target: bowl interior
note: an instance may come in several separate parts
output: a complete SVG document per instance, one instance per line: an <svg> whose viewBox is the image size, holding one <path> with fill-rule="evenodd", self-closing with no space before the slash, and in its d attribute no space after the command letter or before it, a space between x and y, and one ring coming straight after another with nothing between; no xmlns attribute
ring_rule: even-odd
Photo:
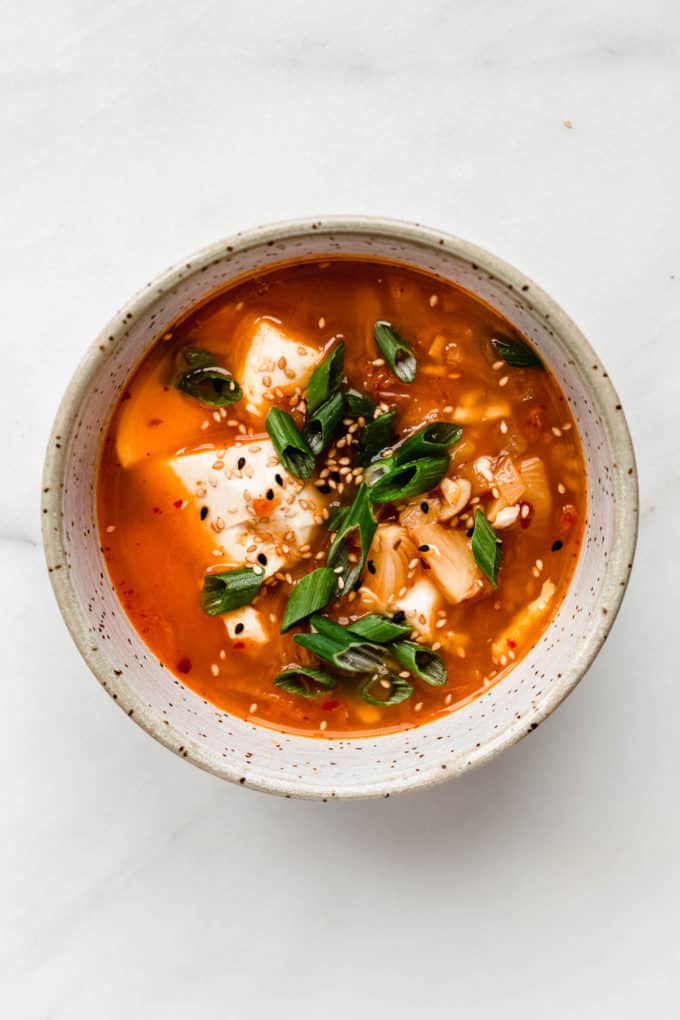
<svg viewBox="0 0 680 1020"><path fill-rule="evenodd" d="M116 318L91 349L64 398L48 453L45 481L45 534L49 569L68 626L94 672L124 710L171 749L227 779L285 795L328 797L376 796L429 784L481 762L534 728L579 680L606 636L625 588L635 539L636 478L630 441L617 397L601 364L574 325L542 291L508 266L464 242L403 224L349 221L283 226L252 232L211 248L147 287ZM355 740L312 739L276 733L230 716L198 697L158 663L128 622L109 581L95 522L95 478L100 441L113 406L137 362L167 325L210 292L249 271L291 259L330 254L366 255L410 263L462 286L492 304L533 341L556 376L568 400L581 434L588 477L588 516L583 546L573 582L552 625L533 649L510 674L469 705L440 720L397 735Z"/></svg>

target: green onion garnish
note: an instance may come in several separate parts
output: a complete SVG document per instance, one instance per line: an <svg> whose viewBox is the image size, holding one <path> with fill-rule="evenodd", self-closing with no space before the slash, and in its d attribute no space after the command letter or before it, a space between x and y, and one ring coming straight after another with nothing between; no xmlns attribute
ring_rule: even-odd
<svg viewBox="0 0 680 1020"><path fill-rule="evenodd" d="M364 417L365 419L372 418L376 407L375 401L367 395L356 390L350 389L345 392L345 401L346 407L350 415L355 418Z"/></svg>
<svg viewBox="0 0 680 1020"><path fill-rule="evenodd" d="M376 418L370 420L362 431L358 461L361 466L366 466L384 449L389 446L393 435L393 426L396 415L396 410L392 410Z"/></svg>
<svg viewBox="0 0 680 1020"><path fill-rule="evenodd" d="M525 341L510 336L492 337L491 344L496 354L512 367L525 368L544 368L543 364L535 350Z"/></svg>
<svg viewBox="0 0 680 1020"><path fill-rule="evenodd" d="M188 371L181 371L175 382L176 388L206 405L218 407L230 405L242 399L242 389L228 371L217 365L211 353L199 348L186 348L181 351L180 359L184 366L188 366Z"/></svg>
<svg viewBox="0 0 680 1020"><path fill-rule="evenodd" d="M397 502L426 492L433 488L444 476L448 470L449 462L448 457L425 457L416 461L393 468L370 487L370 498L373 503Z"/></svg>
<svg viewBox="0 0 680 1020"><path fill-rule="evenodd" d="M280 460L286 470L290 473L303 480L308 479L314 470L315 462L314 454L302 436L290 414L278 408L270 408L265 422L265 426L271 438Z"/></svg>
<svg viewBox="0 0 680 1020"><path fill-rule="evenodd" d="M378 614L368 614L350 625L347 629L354 635L379 644L385 644L407 636L411 633L411 627L398 624L386 617Z"/></svg>
<svg viewBox="0 0 680 1020"><path fill-rule="evenodd" d="M336 685L336 679L323 670L304 666L291 666L282 672L274 679L273 684L286 692L307 698L316 698L334 689Z"/></svg>
<svg viewBox="0 0 680 1020"><path fill-rule="evenodd" d="M301 578L293 589L285 607L281 628L282 634L296 623L327 605L331 598L335 589L337 577L332 570L326 567L320 567Z"/></svg>
<svg viewBox="0 0 680 1020"><path fill-rule="evenodd" d="M330 443L342 417L343 411L343 398L340 392L336 392L310 415L303 428L302 433L304 438L315 455L319 454L325 450Z"/></svg>
<svg viewBox="0 0 680 1020"><path fill-rule="evenodd" d="M390 647L390 652L399 663L412 674L432 686L441 686L445 684L447 678L445 666L441 658L432 650L410 641L402 641L394 644Z"/></svg>
<svg viewBox="0 0 680 1020"><path fill-rule="evenodd" d="M357 640L344 628L323 617L312 617L311 624L317 629L318 633L296 634L293 641L344 672L357 673L367 673L383 667L385 651L378 645Z"/></svg>
<svg viewBox="0 0 680 1020"><path fill-rule="evenodd" d="M341 388L344 369L344 361L345 345L341 341L324 359L315 369L307 386L306 397L308 413L312 414Z"/></svg>
<svg viewBox="0 0 680 1020"><path fill-rule="evenodd" d="M427 456L435 456L444 454L459 441L462 435L462 428L455 424L437 421L429 424L407 439L394 450L394 462L396 466Z"/></svg>
<svg viewBox="0 0 680 1020"><path fill-rule="evenodd" d="M345 505L331 506L327 526L329 532L335 532L339 531L349 512L350 507Z"/></svg>
<svg viewBox="0 0 680 1020"><path fill-rule="evenodd" d="M251 603L257 594L264 580L264 571L258 574L251 568L239 568L233 570L205 575L200 601L201 608L207 614L213 616L222 614L242 607Z"/></svg>
<svg viewBox="0 0 680 1020"><path fill-rule="evenodd" d="M497 540L495 532L482 512L478 507L475 512L474 526L471 543L473 555L477 565L485 575L493 587L497 588L497 581L502 559L502 547Z"/></svg>
<svg viewBox="0 0 680 1020"><path fill-rule="evenodd" d="M414 687L407 679L387 673L378 673L367 680L360 689L360 695L368 704L380 706L387 705L396 705L406 700L412 695Z"/></svg>
<svg viewBox="0 0 680 1020"><path fill-rule="evenodd" d="M390 323L383 321L375 322L374 333L375 341L390 368L400 381L407 383L411 383L415 380L417 371L417 363L415 353L409 344L402 340L393 328Z"/></svg>
<svg viewBox="0 0 680 1020"><path fill-rule="evenodd" d="M200 348L189 348L183 348L180 354L180 360L186 368L194 368L210 366L214 366L216 362L212 354L204 349Z"/></svg>
<svg viewBox="0 0 680 1020"><path fill-rule="evenodd" d="M336 572L338 593L347 594L358 585L377 526L370 504L368 487L363 483L357 491L354 501L341 523L327 554L326 565ZM354 553L354 562L350 561L350 553Z"/></svg>

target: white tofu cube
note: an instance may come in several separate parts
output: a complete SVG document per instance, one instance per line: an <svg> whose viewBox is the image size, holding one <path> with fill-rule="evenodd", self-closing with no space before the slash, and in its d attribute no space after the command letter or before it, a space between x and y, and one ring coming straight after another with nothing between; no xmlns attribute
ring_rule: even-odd
<svg viewBox="0 0 680 1020"><path fill-rule="evenodd" d="M243 406L251 413L264 416L271 405L277 399L273 391L278 388L285 396L292 393L296 387L304 389L314 369L323 357L323 352L296 339L271 320L261 318L256 321L249 341L241 342L241 355L235 367L235 376L239 381L243 391Z"/></svg>

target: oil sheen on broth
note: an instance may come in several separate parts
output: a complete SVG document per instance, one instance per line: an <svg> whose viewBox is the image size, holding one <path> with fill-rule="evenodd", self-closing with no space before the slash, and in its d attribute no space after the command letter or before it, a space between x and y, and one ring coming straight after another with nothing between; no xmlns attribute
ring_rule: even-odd
<svg viewBox="0 0 680 1020"><path fill-rule="evenodd" d="M557 610L573 573L583 532L586 503L585 474L578 435L567 403L557 384L506 320L471 295L437 278L402 266L374 261L334 260L293 264L249 278L205 301L158 339L122 392L103 443L98 482L99 529L108 569L120 601L139 634L163 665L201 696L227 712L278 730L325 737L387 733L418 725L459 707L499 680L535 644ZM420 677L383 642L387 673L345 673L294 640L313 629L305 618L281 634L283 614L298 579L325 565L339 506L351 506L362 484L375 478L400 443L433 421L459 424L462 434L444 454L445 475L425 491L389 502L366 502L375 530L365 555L355 531L348 534L345 567L360 566L358 582L334 593L317 612L346 629L366 614L379 614L409 628L408 639L433 652L446 671L433 684ZM300 430L307 419L307 385L314 370L342 341L345 367L335 385L345 403L333 437L306 481L285 470L264 423L272 406L287 411ZM248 605L209 616L202 597L206 576L242 570L258 588ZM205 403L176 384L204 361L241 384L242 399L223 407ZM386 322L414 351L418 370L412 383L400 380L375 342L375 322ZM392 433L372 468L362 467L367 424L393 410ZM303 677L305 697L274 685L273 680L290 665L322 669L331 679L325 687ZM350 410L346 390L369 397L374 404ZM495 588L488 558L503 550ZM342 577L342 567L333 567L318 577Z"/></svg>

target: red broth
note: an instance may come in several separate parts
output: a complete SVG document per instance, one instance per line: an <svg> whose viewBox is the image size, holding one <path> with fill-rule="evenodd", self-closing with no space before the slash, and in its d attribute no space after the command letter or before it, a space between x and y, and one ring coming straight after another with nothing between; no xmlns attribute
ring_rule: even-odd
<svg viewBox="0 0 680 1020"><path fill-rule="evenodd" d="M103 549L112 582L131 623L162 664L199 695L229 713L274 729L312 736L343 737L387 733L419 725L458 708L494 684L534 646L556 612L570 582L581 545L586 507L585 469L577 431L565 397L548 370L507 365L490 339L519 335L499 314L460 288L410 268L374 261L334 260L293 264L246 279L202 302L161 337L132 376L115 409L103 445L98 480L98 516ZM301 427L310 363L344 340L346 385L371 396L381 410L396 410L395 431L402 439L434 419L461 424L463 437L452 447L446 480L413 500L374 507L379 524L358 589L341 594L324 612L345 626L373 611L413 624L413 637L442 657L447 683L434 687L412 676L413 694L399 704L371 705L360 694L361 679L340 677L335 688L316 698L303 698L275 687L272 680L289 664L325 665L293 639L310 627L304 623L281 635L280 622L295 581L323 563L330 541L327 518L334 505L351 503L361 477L355 450L365 420L347 415L332 448L320 457L310 483L319 498L291 506L291 530L305 513L312 522L293 549L280 534L276 541L277 570L266 579L243 626L203 612L199 599L206 574L235 568L230 517L241 520L241 508L227 495L223 512L214 506L223 486L243 485L234 451L261 458L268 452L265 415L272 404L288 410ZM243 399L225 408L209 407L175 387L178 359L186 346L207 350L242 383L244 372L252 384ZM416 352L419 372L411 384L396 379L375 344L374 324L387 319ZM503 556L496 589L478 568L470 548L476 508L484 512L502 543ZM263 529L280 497L257 492L258 475L248 496L253 527ZM263 336L265 359L253 384L254 335ZM259 545L255 542L238 553L258 569Z"/></svg>

